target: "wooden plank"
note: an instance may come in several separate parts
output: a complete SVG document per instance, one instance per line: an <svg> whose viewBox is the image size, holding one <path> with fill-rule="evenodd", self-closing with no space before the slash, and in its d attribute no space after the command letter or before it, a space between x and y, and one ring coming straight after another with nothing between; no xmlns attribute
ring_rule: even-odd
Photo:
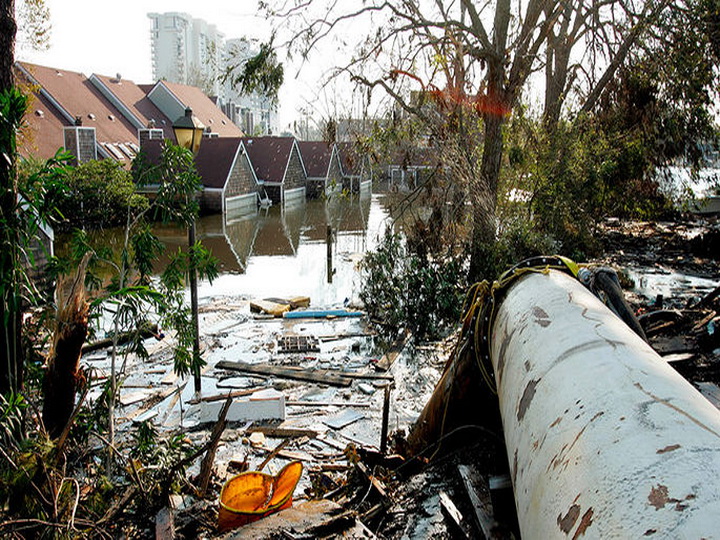
<svg viewBox="0 0 720 540"><path fill-rule="evenodd" d="M341 429L365 417L363 414L357 411L347 410L339 414L329 418L325 418L322 422L330 427L334 429Z"/></svg>
<svg viewBox="0 0 720 540"><path fill-rule="evenodd" d="M200 399L194 398L188 401L189 404L196 404L202 402L209 402L220 401L229 397L233 398L237 397L241 397L250 395L265 389L263 388L254 388L250 389L242 390L238 390L207 396L202 396Z"/></svg>
<svg viewBox="0 0 720 540"><path fill-rule="evenodd" d="M290 304L281 304L265 300L254 300L249 303L251 312L258 313L263 313L277 317L282 317L284 313L288 312L290 309Z"/></svg>
<svg viewBox="0 0 720 540"><path fill-rule="evenodd" d="M296 311L289 311L283 314L283 318L297 319L302 318L338 318L357 317L361 317L365 315L365 312L355 311L350 311L342 309L331 310L318 310Z"/></svg>
<svg viewBox="0 0 720 540"><path fill-rule="evenodd" d="M216 364L216 369L224 369L255 374L300 380L333 386L346 387L352 385L352 379L348 377L335 375L324 370L290 369L283 367L266 364L249 364L241 362L237 362L221 361Z"/></svg>
<svg viewBox="0 0 720 540"><path fill-rule="evenodd" d="M494 530L498 527L494 517L492 508L488 495L486 503L482 501L476 489L473 479L473 474L468 466L459 464L457 469L470 501L478 526L486 538L493 538Z"/></svg>
<svg viewBox="0 0 720 540"><path fill-rule="evenodd" d="M376 373L365 373L327 369L325 370L312 370L315 371L320 371L335 376L356 379L379 380L394 381L395 377L392 375ZM308 369L300 366L280 366L284 369L296 371L303 371ZM257 365L270 365L268 364L254 364Z"/></svg>
<svg viewBox="0 0 720 540"><path fill-rule="evenodd" d="M288 401L285 406L312 407L349 407L368 408L372 406L372 404L367 402L348 402L338 401L326 402L304 401Z"/></svg>
<svg viewBox="0 0 720 540"><path fill-rule="evenodd" d="M318 432L314 430L302 428L278 427L258 425L260 426L252 426L245 430L249 433L256 433L254 432L262 433L267 437L282 438L305 437L313 438L317 437Z"/></svg>
<svg viewBox="0 0 720 540"><path fill-rule="evenodd" d="M666 337L657 337L650 340L651 347L660 355L663 356L673 354L692 353L698 350L698 343L694 338L689 336L677 335L678 336Z"/></svg>
<svg viewBox="0 0 720 540"><path fill-rule="evenodd" d="M364 337L373 337L377 335L376 333L368 332L359 332L355 333L338 334L318 336L318 339L322 342L334 341L353 338Z"/></svg>
<svg viewBox="0 0 720 540"><path fill-rule="evenodd" d="M467 533L464 521L462 515L445 491L440 491L439 494L441 508L450 519L455 526L455 529L458 531L462 538L471 538Z"/></svg>
<svg viewBox="0 0 720 540"><path fill-rule="evenodd" d="M155 540L172 540L175 538L174 517L171 509L167 507L163 507L156 515Z"/></svg>
<svg viewBox="0 0 720 540"><path fill-rule="evenodd" d="M393 363L404 349L408 342L411 336L410 331L405 331L405 333L398 338L391 346L389 350L382 356L375 366L375 368L381 371L385 371L389 370Z"/></svg>

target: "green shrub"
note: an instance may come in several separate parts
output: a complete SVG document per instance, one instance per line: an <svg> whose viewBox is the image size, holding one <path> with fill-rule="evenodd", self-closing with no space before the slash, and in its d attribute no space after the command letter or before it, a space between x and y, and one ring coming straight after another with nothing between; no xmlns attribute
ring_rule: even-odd
<svg viewBox="0 0 720 540"><path fill-rule="evenodd" d="M409 251L401 236L388 231L375 251L367 253L362 264L362 288L360 296L372 321L376 322L382 337L388 340L396 338L402 329L408 329L419 339L433 339L441 336L446 329L458 321L464 288L464 275L463 260L460 256L432 257L428 256L422 257Z"/></svg>
<svg viewBox="0 0 720 540"><path fill-rule="evenodd" d="M136 213L148 207L147 197L135 193L135 186L129 172L118 163L108 159L100 161L92 161L79 165L68 174L67 181L68 187L67 196L61 201L60 208L66 219L66 226L73 227L98 228L126 224L127 212Z"/></svg>

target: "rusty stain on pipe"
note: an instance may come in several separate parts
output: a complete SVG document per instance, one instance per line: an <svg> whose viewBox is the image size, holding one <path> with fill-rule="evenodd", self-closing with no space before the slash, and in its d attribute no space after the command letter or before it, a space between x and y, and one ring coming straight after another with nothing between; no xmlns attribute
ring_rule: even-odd
<svg viewBox="0 0 720 540"><path fill-rule="evenodd" d="M522 537L529 538L636 538L653 535L671 538L718 538L720 507L720 412L579 282L564 273L551 270L546 273L529 273L511 284L496 307L489 334L490 357L494 370Z"/></svg>

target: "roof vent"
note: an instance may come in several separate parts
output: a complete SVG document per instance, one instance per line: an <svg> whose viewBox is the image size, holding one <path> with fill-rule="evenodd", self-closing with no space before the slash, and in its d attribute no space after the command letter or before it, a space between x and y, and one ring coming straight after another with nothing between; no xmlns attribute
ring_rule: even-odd
<svg viewBox="0 0 720 540"><path fill-rule="evenodd" d="M120 73L116 73L116 79L119 83L121 81L122 77Z"/></svg>
<svg viewBox="0 0 720 540"><path fill-rule="evenodd" d="M108 115L108 119L113 122L115 121L115 116L113 114L109 114L111 115Z"/></svg>
<svg viewBox="0 0 720 540"><path fill-rule="evenodd" d="M38 110L35 111L35 115L39 117L40 118L44 118L44 113L43 111L38 109Z"/></svg>
<svg viewBox="0 0 720 540"><path fill-rule="evenodd" d="M96 115L95 117L94 113L89 113L88 116L89 119L94 120L96 119Z"/></svg>
<svg viewBox="0 0 720 540"><path fill-rule="evenodd" d="M83 121L81 116L76 116L74 122L75 126L82 126Z"/></svg>
<svg viewBox="0 0 720 540"><path fill-rule="evenodd" d="M148 122L148 123L147 127L151 129L155 128L156 124L156 120L153 118L151 118Z"/></svg>

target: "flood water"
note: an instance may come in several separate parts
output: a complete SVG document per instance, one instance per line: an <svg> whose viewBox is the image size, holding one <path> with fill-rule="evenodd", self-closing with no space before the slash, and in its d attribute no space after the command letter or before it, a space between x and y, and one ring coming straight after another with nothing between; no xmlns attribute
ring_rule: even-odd
<svg viewBox="0 0 720 540"><path fill-rule="evenodd" d="M359 274L357 266L365 252L373 248L389 222L385 195L368 193L336 197L329 200L312 200L286 206L276 206L237 216L216 214L199 218L196 225L197 237L219 261L220 276L211 283L200 280L199 297L201 302L217 296L242 296L250 298L309 296L313 307L337 306L357 298L359 287ZM154 232L166 246L166 254L187 247L187 231L181 227L157 225ZM123 229L111 229L90 234L93 240L115 250L122 244ZM327 225L333 229L332 260L334 272L331 284L327 279ZM169 258L164 255L158 262L156 271L161 272ZM57 252L62 253L64 243L61 238Z"/></svg>

